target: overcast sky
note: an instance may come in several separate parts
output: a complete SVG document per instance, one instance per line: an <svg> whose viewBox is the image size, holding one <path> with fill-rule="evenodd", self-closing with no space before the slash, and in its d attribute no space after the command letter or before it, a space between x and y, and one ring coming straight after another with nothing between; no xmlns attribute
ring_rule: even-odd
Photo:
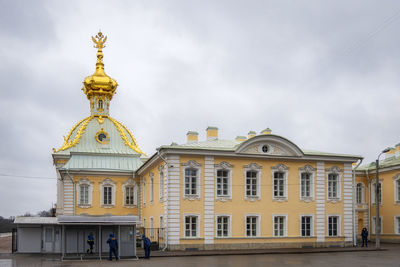
<svg viewBox="0 0 400 267"><path fill-rule="evenodd" d="M382 149L399 143L400 99L400 1L247 1L10 1L0 0L0 146L0 216L6 217L50 208L56 200L56 175L51 156L51 149L61 147L64 137L76 122L89 115L89 102L81 90L83 78L94 73L96 56L91 39L100 29L108 36L107 47L103 50L106 73L118 81L119 86L110 106L110 115L125 124L132 132L143 151L152 156L156 147L173 142L184 143L188 129L198 131L200 140L205 139L205 130L209 125L219 127L220 139L233 139L238 135L247 135L249 130L261 131L269 126L275 134L286 137L302 148L331 152L358 154L365 156L364 162L373 161Z"/></svg>

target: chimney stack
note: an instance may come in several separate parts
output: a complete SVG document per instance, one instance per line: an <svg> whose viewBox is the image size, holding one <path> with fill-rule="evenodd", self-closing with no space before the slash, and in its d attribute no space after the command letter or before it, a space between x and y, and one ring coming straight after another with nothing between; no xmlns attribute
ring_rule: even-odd
<svg viewBox="0 0 400 267"><path fill-rule="evenodd" d="M254 131L249 131L248 134L248 139L249 139L256 136L256 132Z"/></svg>
<svg viewBox="0 0 400 267"><path fill-rule="evenodd" d="M207 141L216 140L218 139L218 129L217 127L209 126L208 126L206 130L207 137Z"/></svg>
<svg viewBox="0 0 400 267"><path fill-rule="evenodd" d="M395 156L395 153L396 149L392 147L391 147L389 151L385 153L385 159L387 159Z"/></svg>
<svg viewBox="0 0 400 267"><path fill-rule="evenodd" d="M188 131L186 135L187 135L187 143L191 143L198 142L198 132L192 131Z"/></svg>
<svg viewBox="0 0 400 267"><path fill-rule="evenodd" d="M239 142L242 142L247 140L248 139L244 136L237 136L235 140Z"/></svg>
<svg viewBox="0 0 400 267"><path fill-rule="evenodd" d="M272 130L269 128L264 129L262 132L261 130L261 134L271 134Z"/></svg>

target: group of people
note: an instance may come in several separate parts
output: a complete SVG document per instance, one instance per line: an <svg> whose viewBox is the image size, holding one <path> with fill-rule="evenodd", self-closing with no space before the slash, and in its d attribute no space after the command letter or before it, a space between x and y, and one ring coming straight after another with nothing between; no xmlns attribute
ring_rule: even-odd
<svg viewBox="0 0 400 267"><path fill-rule="evenodd" d="M114 255L116 260L118 260L118 242L113 233L110 233L107 243L109 246L109 260L112 261ZM143 234L142 237L145 254L145 259L150 259L150 253L151 243L150 239ZM88 250L87 248L87 253L92 254L93 254L94 238L93 233L88 234L88 238L87 242L89 246Z"/></svg>

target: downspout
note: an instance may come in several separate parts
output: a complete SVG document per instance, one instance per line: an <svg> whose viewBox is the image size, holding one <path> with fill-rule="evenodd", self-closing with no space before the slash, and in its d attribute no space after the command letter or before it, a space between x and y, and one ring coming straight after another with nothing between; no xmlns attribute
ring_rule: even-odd
<svg viewBox="0 0 400 267"><path fill-rule="evenodd" d="M357 246L357 232L355 228L356 222L356 212L355 208L356 208L355 198L356 194L355 179L355 172L358 167L359 167L363 160L364 159L360 159L360 161L357 165L353 170L353 202L352 200L353 207L352 211L353 211L353 246Z"/></svg>
<svg viewBox="0 0 400 267"><path fill-rule="evenodd" d="M165 226L164 232L165 238L165 243L163 249L162 247L162 251L164 251L167 249L168 243L168 202L167 204L168 199L169 187L166 188L168 189L163 191L165 192L164 196L165 214L164 218L165 218L164 222ZM166 181L168 182L169 181L168 172L169 174L168 167L168 163L166 159L164 158L163 157L160 152L160 149L157 149L157 153L160 158L164 161L166 167L165 172L164 181ZM166 183L164 182L164 188L166 185Z"/></svg>
<svg viewBox="0 0 400 267"><path fill-rule="evenodd" d="M69 177L71 180L73 187L73 215L75 215L75 203L76 195L75 197L76 191L75 184L73 179L71 175L69 173L67 168L66 171L66 172Z"/></svg>
<svg viewBox="0 0 400 267"><path fill-rule="evenodd" d="M368 182L368 229L370 233L371 231L371 215L370 217L371 213L371 182L369 178L368 169L365 170ZM370 234L369 237L371 236Z"/></svg>

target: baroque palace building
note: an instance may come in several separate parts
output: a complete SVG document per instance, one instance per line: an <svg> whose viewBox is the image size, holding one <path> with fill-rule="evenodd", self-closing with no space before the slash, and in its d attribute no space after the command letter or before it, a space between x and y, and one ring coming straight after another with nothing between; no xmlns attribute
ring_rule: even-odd
<svg viewBox="0 0 400 267"><path fill-rule="evenodd" d="M218 135L218 127L207 127L205 140L198 140L198 132L188 131L186 143L160 146L150 158L141 151L129 129L109 115L110 103L118 85L116 81L105 74L102 49L107 38L100 31L93 40L97 49L97 60L95 73L85 78L82 89L90 103L90 115L77 123L70 131L59 149L54 149L52 155L57 174L57 205L55 218L40 218L18 217L15 222L18 226L18 252L61 253L64 258L68 255L85 253L88 247L85 239L91 232L95 239L94 251L101 257L102 253L108 251L106 240L110 232L115 233L120 242L119 252L123 256L135 256L139 229L147 234L163 248L171 250L198 249L247 249L252 248L352 246L361 228L366 226L373 234L375 200L373 192L374 184L374 165L361 166L356 169L354 164L361 162L362 156L319 152L303 149L284 137L273 134L268 128L259 134L251 130L247 137L239 136L234 140L221 140ZM398 240L400 233L400 144L390 151L382 163L380 191L381 215L383 239Z"/></svg>

